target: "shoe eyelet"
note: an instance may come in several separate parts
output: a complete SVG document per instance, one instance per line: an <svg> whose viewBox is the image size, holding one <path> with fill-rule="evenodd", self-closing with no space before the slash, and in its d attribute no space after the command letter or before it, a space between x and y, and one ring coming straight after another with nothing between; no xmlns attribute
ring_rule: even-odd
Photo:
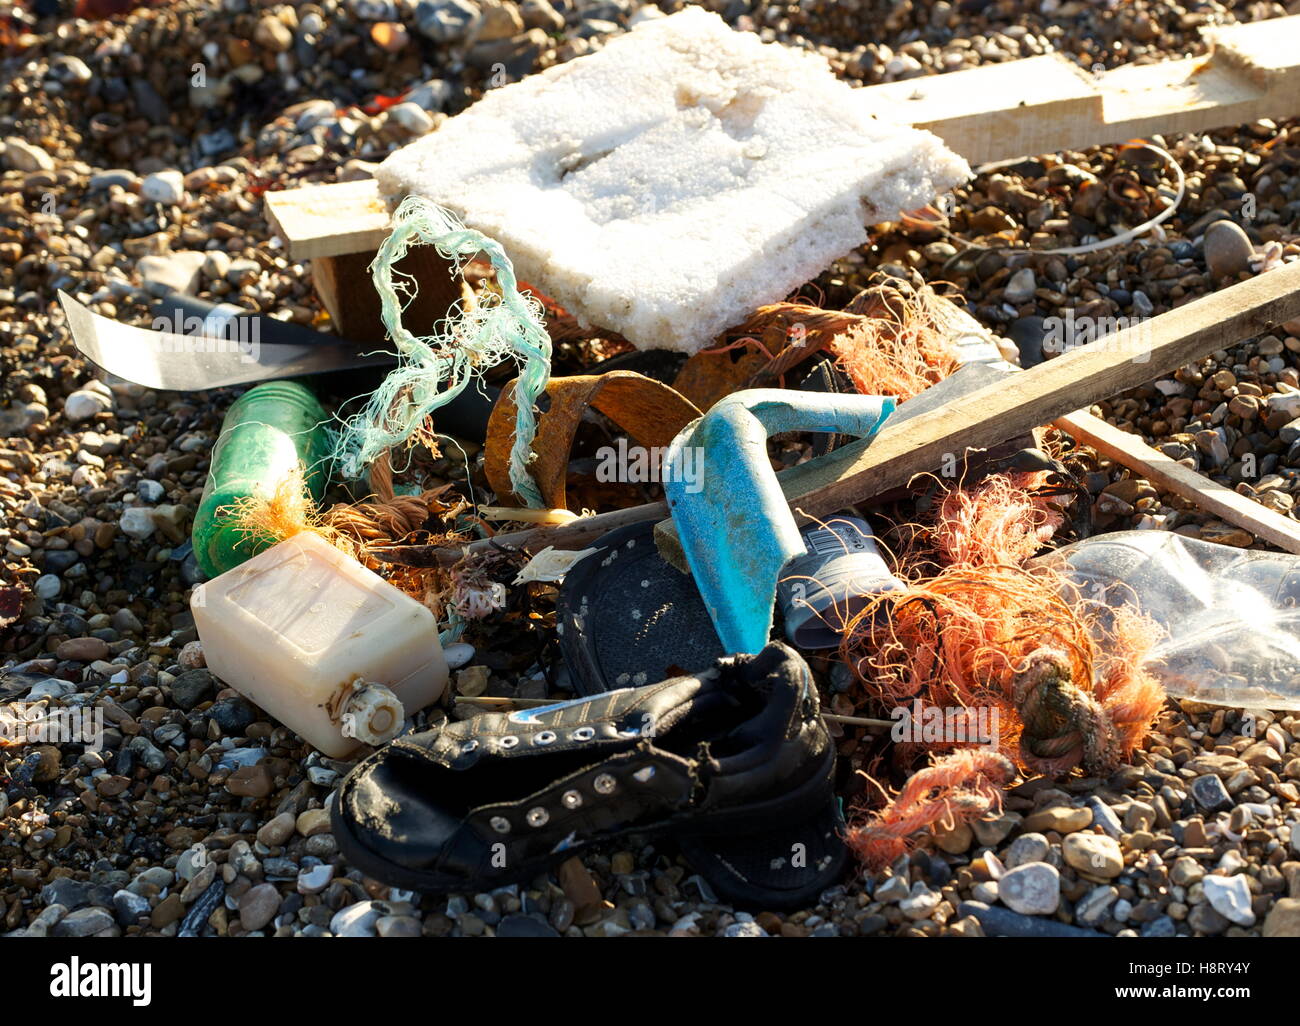
<svg viewBox="0 0 1300 1026"><path fill-rule="evenodd" d="M582 795L576 790L569 790L564 793L561 798L562 804L569 809L576 809L582 805Z"/></svg>
<svg viewBox="0 0 1300 1026"><path fill-rule="evenodd" d="M518 745L520 739L516 736L508 735L500 738L498 743L501 748L510 749Z"/></svg>
<svg viewBox="0 0 1300 1026"><path fill-rule="evenodd" d="M503 817L499 816L494 816L489 821L492 829L499 834L504 834L509 833L511 829L511 825L509 821Z"/></svg>
<svg viewBox="0 0 1300 1026"><path fill-rule="evenodd" d="M575 729L570 736L572 740L583 742L590 740L595 736L595 732L594 728L588 726Z"/></svg>
<svg viewBox="0 0 1300 1026"><path fill-rule="evenodd" d="M463 753L469 753L475 751L479 746L479 742L475 739L471 739L462 743L459 750Z"/></svg>
<svg viewBox="0 0 1300 1026"><path fill-rule="evenodd" d="M593 781L593 787L599 794L606 795L613 793L616 788L616 782L613 776L607 773L602 773L595 777Z"/></svg>
<svg viewBox="0 0 1300 1026"><path fill-rule="evenodd" d="M557 740L557 736L555 732L548 730L536 735L533 739L533 744L539 746L544 746L552 744Z"/></svg>
<svg viewBox="0 0 1300 1026"><path fill-rule="evenodd" d="M653 766L646 766L633 773L633 777L639 782L646 783L655 775L655 770Z"/></svg>
<svg viewBox="0 0 1300 1026"><path fill-rule="evenodd" d="M549 820L549 814L543 807L534 807L526 812L526 821L532 827L539 828L545 825Z"/></svg>

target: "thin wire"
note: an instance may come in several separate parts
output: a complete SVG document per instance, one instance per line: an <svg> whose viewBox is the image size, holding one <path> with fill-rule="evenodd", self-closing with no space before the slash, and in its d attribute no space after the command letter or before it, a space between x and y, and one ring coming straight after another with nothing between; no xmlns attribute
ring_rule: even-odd
<svg viewBox="0 0 1300 1026"><path fill-rule="evenodd" d="M1079 255L1094 252L1129 242L1153 229L1171 217L1178 209L1185 195L1185 177L1181 167L1172 155L1165 150L1147 142L1146 147L1164 158L1177 176L1177 193L1172 202L1161 212L1134 228L1114 236L1083 245L1046 250L1041 252L1063 255Z"/></svg>
<svg viewBox="0 0 1300 1026"><path fill-rule="evenodd" d="M985 252L1008 251L1048 255L1082 255L1125 244L1150 231L1174 215L1185 197L1185 175L1175 158L1165 150L1150 143L1144 143L1147 147L1165 159L1176 175L1177 181L1177 192L1172 202L1161 212L1134 228L1113 236L1090 243L1070 247L1042 248L1015 245L1009 243L992 246L986 246L963 239L945 228L940 230L952 241L959 243L967 249Z"/></svg>

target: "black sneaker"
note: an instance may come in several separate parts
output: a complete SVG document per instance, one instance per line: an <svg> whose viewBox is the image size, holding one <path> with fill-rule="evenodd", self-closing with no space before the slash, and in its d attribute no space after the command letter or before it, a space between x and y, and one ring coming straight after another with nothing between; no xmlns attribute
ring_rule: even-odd
<svg viewBox="0 0 1300 1026"><path fill-rule="evenodd" d="M793 648L774 642L756 656L724 657L709 671L559 704L509 713L490 713L396 741L357 765L342 783L332 809L332 830L346 859L369 876L398 887L420 891L485 890L528 879L591 846L632 834L674 833L689 846L723 837L762 836L776 825L815 823L831 805L835 753L820 717L817 694L808 667Z"/></svg>

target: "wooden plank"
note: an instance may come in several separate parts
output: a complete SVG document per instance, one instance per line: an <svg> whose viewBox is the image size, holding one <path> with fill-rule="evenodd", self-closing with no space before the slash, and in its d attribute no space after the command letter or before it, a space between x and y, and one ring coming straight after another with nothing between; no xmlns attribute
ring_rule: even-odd
<svg viewBox="0 0 1300 1026"><path fill-rule="evenodd" d="M1205 510L1288 552L1300 554L1300 523L1187 467L1148 445L1139 437L1115 427L1085 411L1079 411L1056 419L1053 425L1145 478L1159 489L1179 495Z"/></svg>
<svg viewBox="0 0 1300 1026"><path fill-rule="evenodd" d="M863 88L856 94L867 109L880 119L934 132L946 145L974 165L1010 157L1051 152L1090 144L1103 122L1103 98L1093 79L1062 55L1053 54L940 75L920 77Z"/></svg>
<svg viewBox="0 0 1300 1026"><path fill-rule="evenodd" d="M1203 30L1203 37L1212 45L1215 63L1235 65L1261 86L1272 89L1280 80L1294 81L1294 72L1300 60L1297 50L1300 15L1285 18L1267 19L1230 25L1209 27Z"/></svg>
<svg viewBox="0 0 1300 1026"><path fill-rule="evenodd" d="M386 338L386 330L382 322L380 297L373 284L369 266L375 255L372 251L311 259L313 284L339 335L344 338L363 343L380 343ZM417 335L429 334L460 296L459 277L454 275L452 267L433 247L422 246L411 249L395 267L397 274L409 275L416 283L416 291L403 310L402 319L407 328Z"/></svg>
<svg viewBox="0 0 1300 1026"><path fill-rule="evenodd" d="M1193 58L1164 63L1120 68L1106 74L1102 81L1105 115L1104 126L1096 131L1114 142L1156 134L1169 135L1181 132L1195 132L1252 121L1268 116L1288 117L1300 103L1300 86L1292 86L1290 94L1280 96L1257 85L1235 68Z"/></svg>
<svg viewBox="0 0 1300 1026"><path fill-rule="evenodd" d="M381 197L375 179L364 179L359 181L310 185L292 189L264 193L265 208L269 223L287 241L290 257L300 261L377 250L389 233L390 212Z"/></svg>
<svg viewBox="0 0 1300 1026"><path fill-rule="evenodd" d="M559 527L545 526L509 532L500 532L491 538L478 540L460 547L438 548L431 546L394 546L367 550L368 554L383 562L422 567L454 564L465 552L478 553L489 551L498 546L536 551L549 545L559 549L582 549L612 530L648 520L661 520L670 514L666 502L660 501L579 519Z"/></svg>
<svg viewBox="0 0 1300 1026"><path fill-rule="evenodd" d="M358 342L380 342L387 336L380 314L380 301L372 283L368 265L389 232L390 216L373 179L325 184L265 193L267 219L287 242L291 258L310 262L314 286L339 335ZM394 270L412 277L418 286L404 313L405 323L417 334L427 334L460 296L459 279L453 275L451 265L430 246L414 247Z"/></svg>
<svg viewBox="0 0 1300 1026"><path fill-rule="evenodd" d="M1214 514L1285 550L1300 553L1300 523L1222 485L1180 464L1148 445L1139 437L1112 426L1083 409L1054 420L1054 426L1093 446L1100 452L1146 478L1164 490L1184 497L1201 509ZM996 343L996 337L964 310L942 297L935 297L934 303L945 332L950 338L968 336Z"/></svg>
<svg viewBox="0 0 1300 1026"><path fill-rule="evenodd" d="M858 95L876 117L932 131L973 164L1123 141L1135 137L1207 130L1269 117L1280 119L1300 114L1300 15L1208 29L1203 33L1213 48L1208 58L1185 58L1144 65L1126 65L1092 77L1058 54L863 88Z"/></svg>
<svg viewBox="0 0 1300 1026"><path fill-rule="evenodd" d="M969 449L983 449L1182 367L1216 350L1230 348L1251 337L1267 333L1300 314L1300 261L1198 299L1087 346L1081 347L892 428L888 422L871 443L854 442L817 461L799 465L777 474L784 493L796 516L822 517L909 483L914 476L936 470L948 455L959 458ZM580 547L594 539L598 517L561 527L503 534L468 546L477 552L498 545L553 545L559 548ZM664 517L663 502L618 511L619 524ZM439 563L459 559L460 550L443 551Z"/></svg>
<svg viewBox="0 0 1300 1026"><path fill-rule="evenodd" d="M1117 462L1142 475L1166 491L1183 496L1201 509L1214 514L1285 550L1300 553L1300 523L1183 466L1147 444L1139 437L1114 427L1083 409L1053 421L1056 427L1091 445ZM998 339L967 312L942 297L935 297L934 304L949 338L972 337L992 342Z"/></svg>

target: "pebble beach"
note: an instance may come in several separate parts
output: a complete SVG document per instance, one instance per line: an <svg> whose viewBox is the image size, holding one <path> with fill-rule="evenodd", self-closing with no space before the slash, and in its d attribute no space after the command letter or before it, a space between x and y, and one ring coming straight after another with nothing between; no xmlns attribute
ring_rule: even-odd
<svg viewBox="0 0 1300 1026"><path fill-rule="evenodd" d="M636 0L359 0L297 4L183 0L129 11L23 12L0 29L0 475L0 699L102 713L104 743L0 746L0 934L15 936L982 936L979 907L1000 909L1011 932L1130 936L1300 936L1300 712L1249 712L1170 700L1135 761L1108 778L1023 779L1009 790L1001 817L939 833L880 874L856 872L806 910L779 914L730 908L669 844L643 844L573 859L552 876L488 893L419 896L368 879L337 852L326 803L351 762L326 759L207 670L188 600L200 574L187 540L223 415L239 390L166 394L105 376L74 348L56 294L63 289L103 316L149 327L148 298L170 288L328 331L306 264L291 261L264 217L263 195L292 185L365 179L383 157L465 109L502 73L510 81L597 50L638 16ZM1041 362L1052 317L1145 319L1300 257L1300 122L1260 121L1223 130L1026 158L981 170L937 219L884 225L809 287L838 309L877 271L940 288L1018 348L1024 365ZM843 79L867 86L1059 51L1087 71L1205 53L1201 28L1286 16L1283 4L970 0L774 3L706 2L736 28L824 55ZM1300 323L1294 322L1092 408L1174 459L1291 517L1300 485ZM1096 530L1164 529L1245 549L1261 543L1103 458L1081 451ZM472 697L569 697L562 681L488 631L453 676L453 692ZM1179 183L1184 194L1174 215L1140 241L1076 257L1045 253L1141 225L1177 195ZM830 711L872 716L826 661L812 661ZM433 468L455 486L481 475L480 444L464 439L465 460L442 458ZM834 727L841 755L851 762L873 742L861 729ZM422 727L464 712L445 703L419 715Z"/></svg>

